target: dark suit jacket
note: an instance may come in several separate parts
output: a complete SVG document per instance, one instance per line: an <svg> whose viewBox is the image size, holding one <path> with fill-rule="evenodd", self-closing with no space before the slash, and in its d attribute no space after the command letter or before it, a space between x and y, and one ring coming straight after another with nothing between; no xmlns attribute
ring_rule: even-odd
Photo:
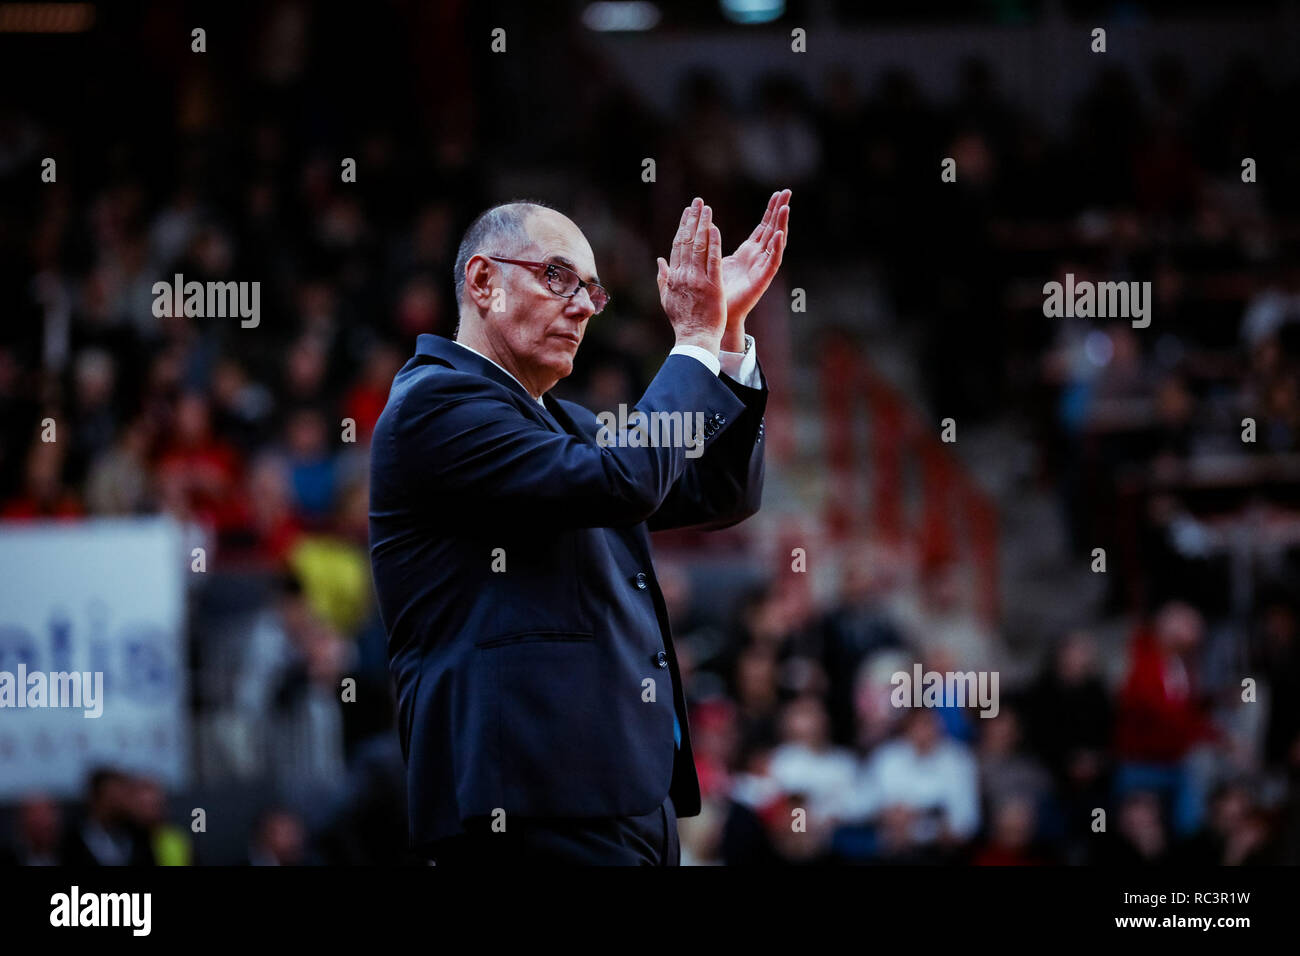
<svg viewBox="0 0 1300 956"><path fill-rule="evenodd" d="M122 865L135 866L155 866L156 862L148 833L139 827L124 825L114 829L114 834L127 848L127 858ZM61 852L61 865L79 867L97 867L105 865L97 856L86 839L86 824L84 823L67 833Z"/></svg>
<svg viewBox="0 0 1300 956"><path fill-rule="evenodd" d="M636 407L644 411L705 413L705 452L692 460L681 447L600 447L597 416L578 405L546 396L544 410L518 383L491 362L446 339L426 334L397 376L372 438L370 534L372 566L398 698L398 726L407 773L411 842L417 848L461 831L461 821L499 811L518 816L605 816L649 813L670 794L681 817L699 813L700 802L682 691L666 610L651 561L648 530L690 526L720 529L758 510L763 478L762 421L768 389L749 389L688 356L670 355ZM644 679L653 678L655 702L643 701ZM674 711L682 731L680 751L674 744Z"/></svg>

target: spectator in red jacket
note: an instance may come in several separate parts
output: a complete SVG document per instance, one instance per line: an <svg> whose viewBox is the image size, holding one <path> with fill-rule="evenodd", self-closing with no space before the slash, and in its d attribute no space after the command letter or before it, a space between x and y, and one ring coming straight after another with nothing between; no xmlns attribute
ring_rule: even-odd
<svg viewBox="0 0 1300 956"><path fill-rule="evenodd" d="M161 451L156 466L161 479L176 486L190 514L199 521L222 532L238 522L234 496L242 469L238 453L212 433L208 400L203 394L191 392L181 396L177 404L170 439Z"/></svg>
<svg viewBox="0 0 1300 956"><path fill-rule="evenodd" d="M343 403L344 416L352 418L356 424L356 441L366 444L370 439L375 424L386 403L393 378L403 363L403 355L386 342L372 346L366 356L359 379L346 394Z"/></svg>
<svg viewBox="0 0 1300 956"><path fill-rule="evenodd" d="M79 518L84 510L76 493L66 486L63 479L64 447L55 441L37 440L32 444L26 460L25 479L21 492L0 505L0 519L10 521L48 519L65 520Z"/></svg>
<svg viewBox="0 0 1300 956"><path fill-rule="evenodd" d="M1150 790L1160 795L1169 806L1174 827L1179 834L1191 833L1200 825L1205 795L1187 767L1187 757L1196 746L1215 740L1218 735L1197 692L1194 655L1204 636L1204 619L1196 609L1182 602L1169 602L1159 610L1153 625L1139 627L1131 644L1129 674L1119 697L1115 744L1119 762L1115 782L1117 799L1137 790Z"/></svg>

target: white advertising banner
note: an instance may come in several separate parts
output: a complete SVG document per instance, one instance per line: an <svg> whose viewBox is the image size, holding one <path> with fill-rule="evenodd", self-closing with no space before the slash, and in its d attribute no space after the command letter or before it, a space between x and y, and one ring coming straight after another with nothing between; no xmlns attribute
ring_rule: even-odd
<svg viewBox="0 0 1300 956"><path fill-rule="evenodd" d="M187 783L189 742L185 616L185 574L190 573L179 526L165 518L91 520L83 522L0 523L0 802L37 791L61 798L82 795L88 772L101 765L150 775L171 788Z"/></svg>

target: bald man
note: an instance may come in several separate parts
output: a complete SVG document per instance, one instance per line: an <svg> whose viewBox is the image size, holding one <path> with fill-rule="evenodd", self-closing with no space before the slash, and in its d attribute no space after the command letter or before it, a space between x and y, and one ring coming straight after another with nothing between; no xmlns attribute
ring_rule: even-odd
<svg viewBox="0 0 1300 956"><path fill-rule="evenodd" d="M734 254L724 257L710 207L697 198L683 211L669 257L658 261L659 298L677 341L632 415L598 414L548 394L570 372L589 323L608 303L587 238L569 218L540 203L512 202L488 209L466 231L453 269L460 319L454 341L426 334L397 376L373 436L370 527L372 565L398 698L399 735L406 760L411 845L438 865L678 864L677 819L701 810L684 700L666 609L651 560L648 531L676 527L720 528L735 524L758 510L763 480L763 415L768 391L744 320L771 283L781 262L788 225L790 192L774 193L759 225Z"/></svg>

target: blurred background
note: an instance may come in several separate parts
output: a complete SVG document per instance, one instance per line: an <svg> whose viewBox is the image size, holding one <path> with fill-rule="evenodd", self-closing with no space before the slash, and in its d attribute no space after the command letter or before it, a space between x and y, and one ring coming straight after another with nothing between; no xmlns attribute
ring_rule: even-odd
<svg viewBox="0 0 1300 956"><path fill-rule="evenodd" d="M680 822L684 862L699 864L1239 864L1300 862L1300 147L1300 3L1208 2L728 0L539 3L366 2L0 4L0 670L103 669L111 705L97 722L70 711L0 712L0 859L21 864L358 864L407 862L403 770L367 551L367 438L418 332L452 333L452 262L463 228L490 203L534 196L564 209L587 234L615 303L591 325L574 374L557 391L596 410L636 401L672 344L652 280L682 207L696 194L712 204L729 252L751 230L773 189L793 188L791 239L781 275L748 323L771 387L764 510L735 530L656 535L656 560L684 670L705 812ZM1152 323L1043 317L1043 283L1079 278L1153 283ZM924 669L998 671L1000 710L892 708L890 674ZM261 323L154 315L152 284L185 279L261 282ZM808 809L808 832L791 832L792 807ZM940 181L943 158L956 159L957 182ZM791 51L792 29L806 29L806 52Z"/></svg>

